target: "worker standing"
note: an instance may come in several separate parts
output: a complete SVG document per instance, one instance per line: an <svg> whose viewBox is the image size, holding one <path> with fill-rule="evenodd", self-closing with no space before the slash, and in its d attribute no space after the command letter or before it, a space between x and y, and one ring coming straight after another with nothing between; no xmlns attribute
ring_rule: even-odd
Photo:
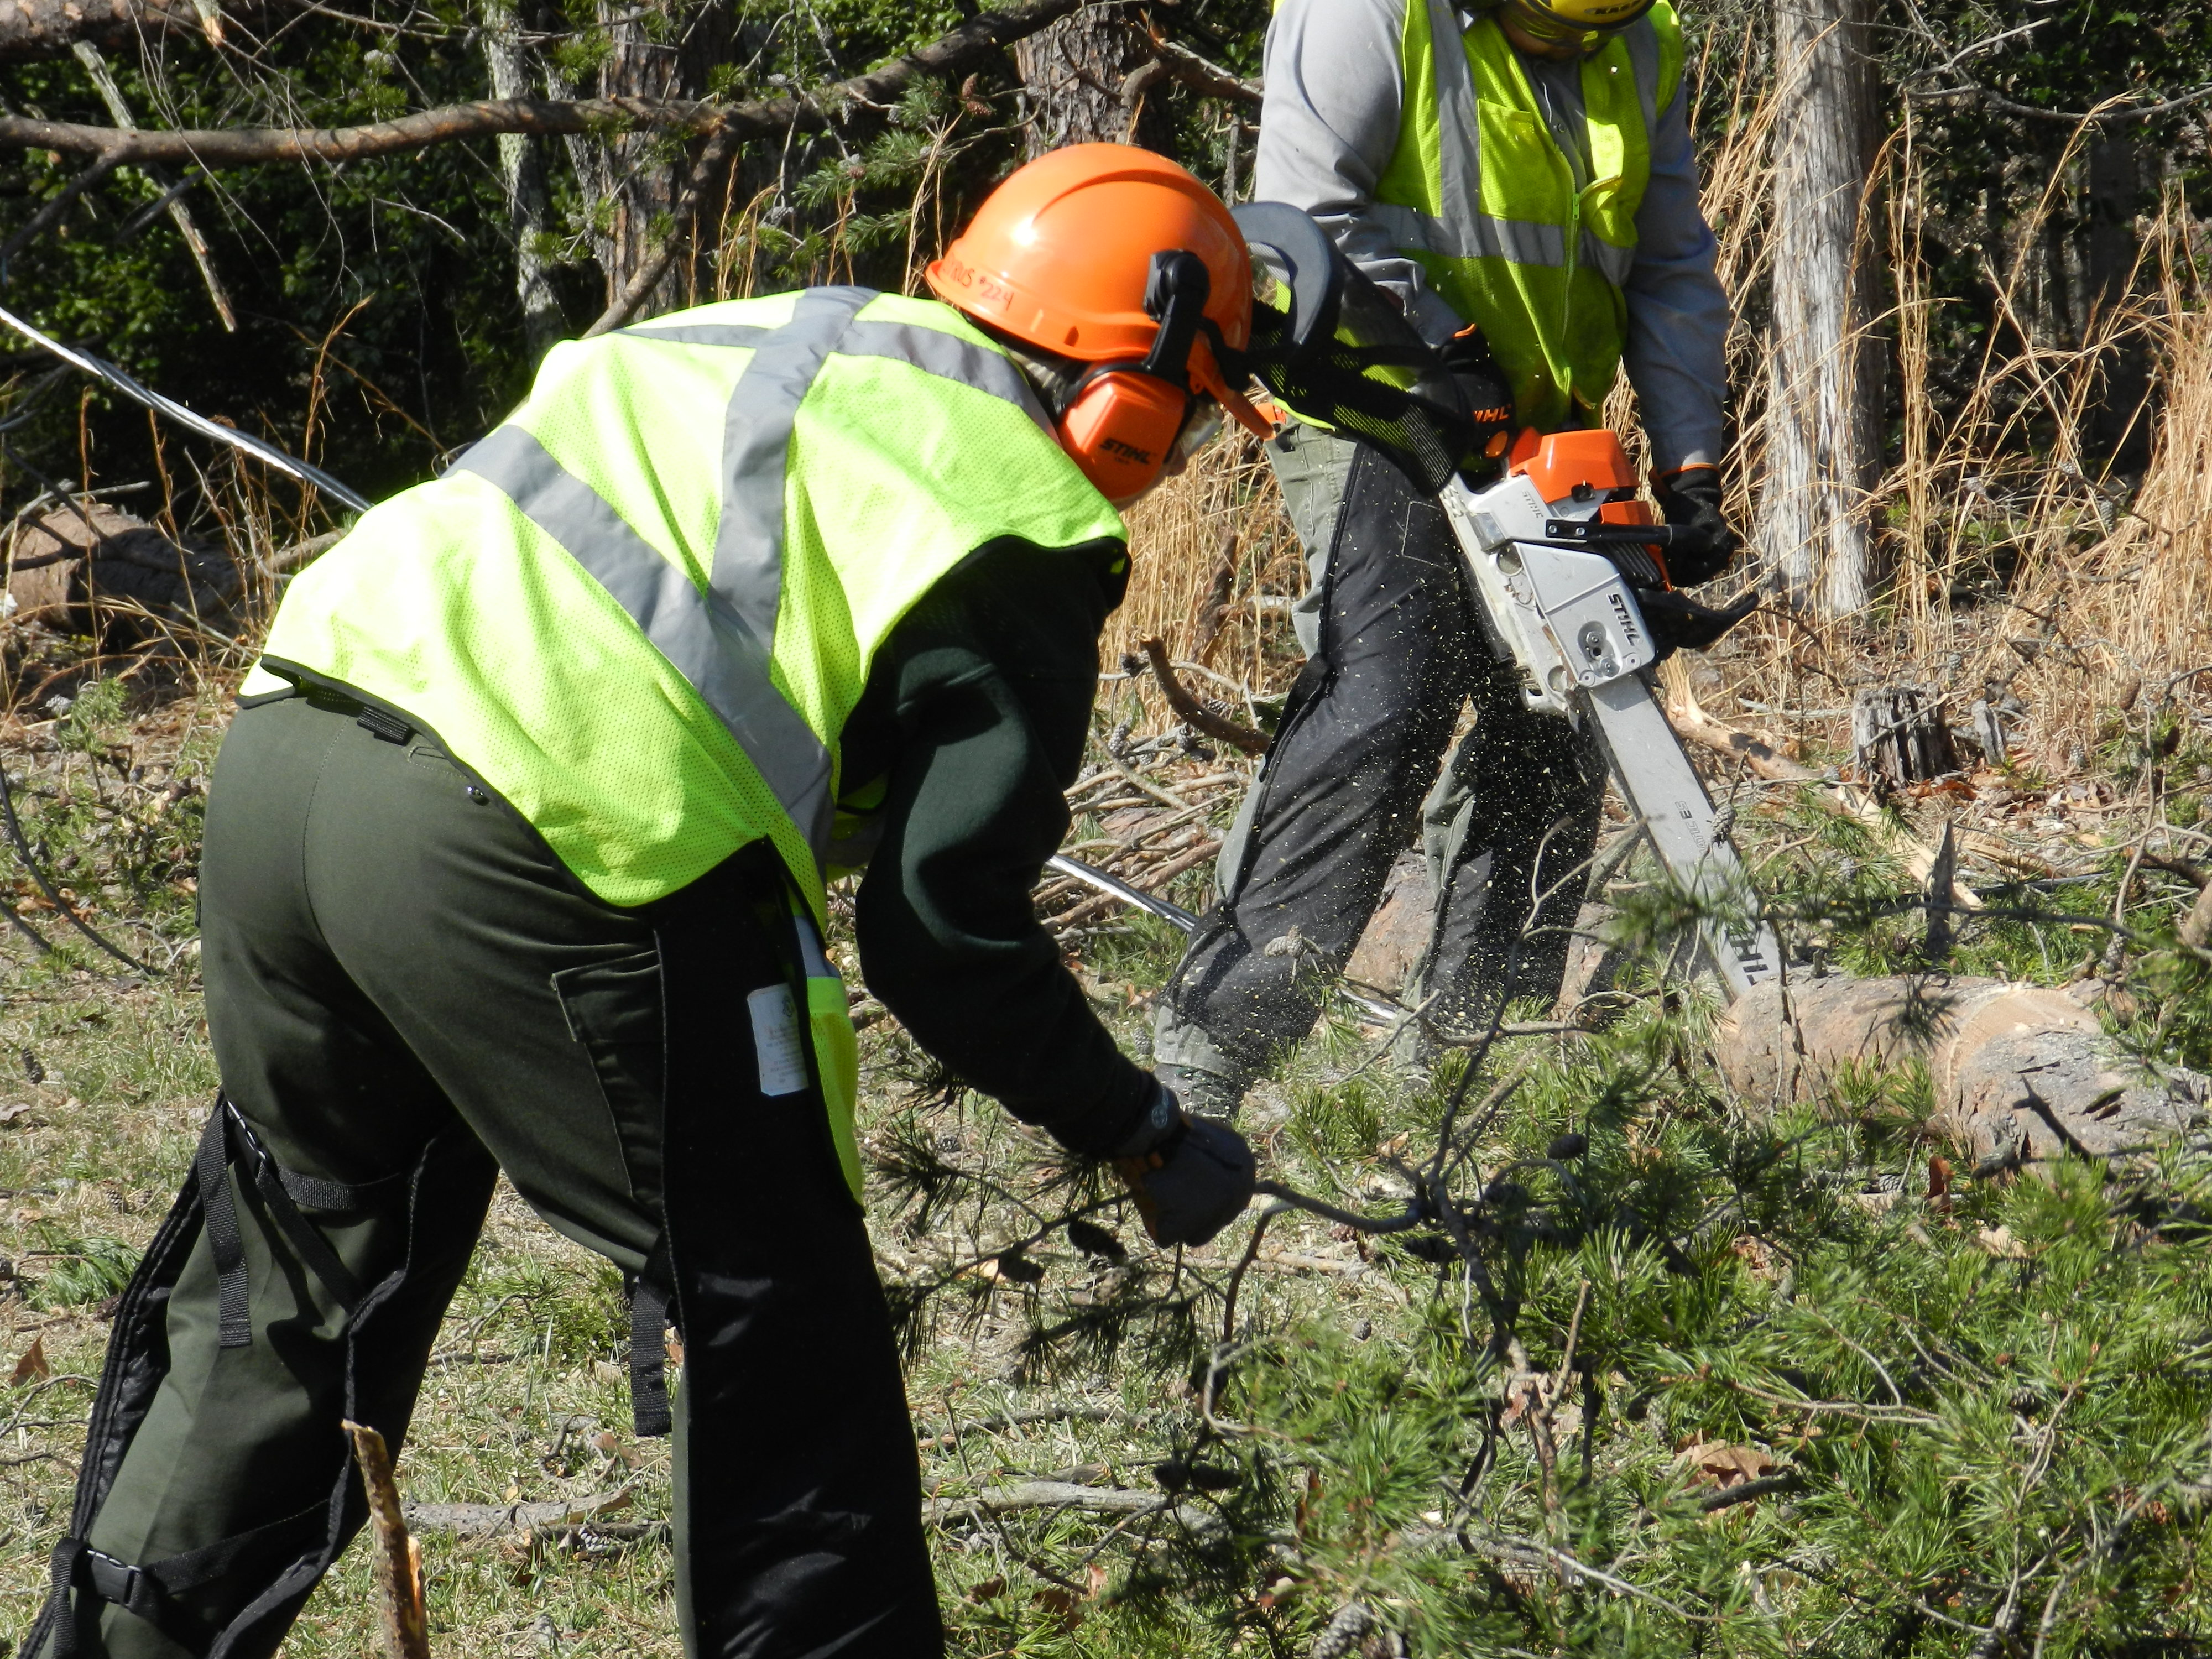
<svg viewBox="0 0 2212 1659"><path fill-rule="evenodd" d="M911 1424L863 1218L852 1117L858 1064L843 987L824 957L825 871L865 863L855 931L866 982L927 1049L1078 1154L1115 1158L1158 1241L1203 1243L1249 1200L1254 1164L1233 1131L1200 1121L1114 1045L1035 917L1029 892L1060 839L1091 720L1099 634L1129 574L1120 506L1146 491L1243 405L1222 367L1248 339L1250 270L1227 210L1183 170L1137 149L1089 145L1048 155L1009 179L928 276L942 302L836 287L704 307L552 350L527 401L439 478L377 507L288 592L214 774L200 890L208 1019L223 1085L192 1171L118 1310L69 1530L27 1656L265 1659L367 1513L340 1422L367 1422L397 1448L500 1170L555 1228L617 1262L635 1287L630 1366L640 1432L668 1431L663 1320L685 1338L673 1416L677 1613L687 1655L934 1656L941 1649Z"/></svg>
<svg viewBox="0 0 2212 1659"><path fill-rule="evenodd" d="M1680 29L1666 0L1497 0L1469 15L1441 0L1281 0L1268 33L1255 195L1305 209L1461 374L1471 404L1496 422L1553 430L1593 424L1622 364L1638 394L1674 582L1692 585L1719 574L1738 543L1720 513L1729 306L1714 275L1715 241L1701 215L1686 111ZM1195 932L1158 1014L1154 1059L1194 1110L1228 1116L1253 1078L1307 1032L1378 902L1388 872L1419 827L1437 899L1428 945L1413 990L1433 1032L1478 1028L1503 999L1556 998L1603 793L1603 764L1587 734L1522 706L1510 667L1491 658L1446 518L1382 448L1302 423L1268 447L1311 580L1292 617L1309 663L1291 692L1274 744L1219 860L1221 900ZM1438 777L1438 763L1471 697L1474 725Z"/></svg>

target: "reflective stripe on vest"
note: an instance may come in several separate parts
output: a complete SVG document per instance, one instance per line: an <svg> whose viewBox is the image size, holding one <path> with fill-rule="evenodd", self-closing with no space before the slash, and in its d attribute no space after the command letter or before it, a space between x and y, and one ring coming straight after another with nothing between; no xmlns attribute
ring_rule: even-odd
<svg viewBox="0 0 2212 1659"><path fill-rule="evenodd" d="M937 303L845 287L714 305L553 350L528 401L440 478L381 504L294 584L270 631L269 659L341 682L416 715L531 821L584 884L610 902L635 906L678 890L751 839L771 838L818 918L839 786L838 739L878 648L913 603L979 546L1012 536L1052 549L1124 537L1119 518L1068 459L1016 366L959 314Z"/></svg>
<svg viewBox="0 0 2212 1659"><path fill-rule="evenodd" d="M1577 409L1595 410L1610 389L1626 336L1625 284L1635 261L1635 216L1649 179L1650 137L1679 85L1683 58L1678 23L1666 2L1580 64L1587 166L1579 145L1561 143L1495 17L1483 15L1463 31L1449 0L1407 0L1400 45L1404 90L1398 148L1377 188L1377 215L1401 252L1422 264L1438 294L1464 317L1480 325L1515 390L1520 419L1545 428L1559 426ZM1464 51L1437 52L1435 43L1458 37Z"/></svg>

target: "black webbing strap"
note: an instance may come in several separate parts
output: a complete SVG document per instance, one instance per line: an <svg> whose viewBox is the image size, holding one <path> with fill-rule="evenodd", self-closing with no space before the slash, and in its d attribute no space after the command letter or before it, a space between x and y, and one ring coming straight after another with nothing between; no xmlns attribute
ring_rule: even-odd
<svg viewBox="0 0 2212 1659"><path fill-rule="evenodd" d="M196 1159L196 1178L201 1198L207 1234L218 1275L219 1313L219 1347L225 1349L249 1346L252 1343L248 1279L235 1203L228 1176L230 1152L227 1122L231 1112L228 1101L220 1097L202 1135Z"/></svg>
<svg viewBox="0 0 2212 1659"><path fill-rule="evenodd" d="M70 1589L82 1589L166 1632L171 1599L228 1574L242 1554L262 1548L273 1539L321 1522L325 1507L319 1504L252 1529L147 1565L131 1564L93 1547L77 1537L66 1538L55 1547L52 1562L52 1583L62 1613L55 1625L51 1659L64 1659L78 1651L78 1622L65 1600Z"/></svg>
<svg viewBox="0 0 2212 1659"><path fill-rule="evenodd" d="M629 1356L635 1434L641 1438L666 1436L672 1431L672 1409L666 1381L665 1333L670 1300L666 1291L642 1276L630 1280L630 1323Z"/></svg>
<svg viewBox="0 0 2212 1659"><path fill-rule="evenodd" d="M258 1194L301 1260L349 1315L357 1308L364 1291L318 1230L301 1214L301 1207L340 1212L367 1209L398 1189L399 1176L362 1184L343 1183L281 1170L228 1098L220 1097L200 1142L196 1167L207 1230L218 1273L220 1347L251 1346L250 1289L234 1197L227 1173L234 1157L241 1157Z"/></svg>

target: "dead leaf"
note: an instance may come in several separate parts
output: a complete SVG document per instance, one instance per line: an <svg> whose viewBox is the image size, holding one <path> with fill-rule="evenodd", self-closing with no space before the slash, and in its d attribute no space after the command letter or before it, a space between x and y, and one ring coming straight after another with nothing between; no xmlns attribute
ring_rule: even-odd
<svg viewBox="0 0 2212 1659"><path fill-rule="evenodd" d="M30 1381L47 1379L52 1374L52 1367L45 1353L42 1334L36 1339L15 1365L9 1379L11 1386L18 1386Z"/></svg>
<svg viewBox="0 0 2212 1659"><path fill-rule="evenodd" d="M1777 1466L1767 1454L1757 1447L1718 1443L1696 1443L1682 1453L1680 1461L1692 1468L1692 1485L1707 1485L1723 1489L1747 1483L1772 1473Z"/></svg>
<svg viewBox="0 0 2212 1659"><path fill-rule="evenodd" d="M1938 1155L1931 1155L1929 1160L1929 1182L1927 1197L1947 1209L1952 1188L1954 1168L1948 1160Z"/></svg>
<svg viewBox="0 0 2212 1659"><path fill-rule="evenodd" d="M967 1599L977 1604L988 1601L1003 1593L1007 1583L1002 1575L994 1575L971 1587L966 1594Z"/></svg>
<svg viewBox="0 0 2212 1659"><path fill-rule="evenodd" d="M1058 1618L1066 1631L1072 1633L1083 1623L1085 1616L1076 1593L1067 1589L1054 1586L1041 1589L1033 1595L1033 1604L1044 1612Z"/></svg>
<svg viewBox="0 0 2212 1659"><path fill-rule="evenodd" d="M2014 1236L2007 1226L2000 1225L1994 1228L1984 1227L1977 1231L1976 1241L1980 1247L1994 1256L2008 1259L2025 1259L2028 1253L2025 1245Z"/></svg>
<svg viewBox="0 0 2212 1659"><path fill-rule="evenodd" d="M30 1112L33 1108L29 1103L24 1103L0 1108L0 1124L8 1124Z"/></svg>
<svg viewBox="0 0 2212 1659"><path fill-rule="evenodd" d="M681 1367L684 1364L684 1346L679 1340L669 1339L664 1344L667 1362L673 1366Z"/></svg>

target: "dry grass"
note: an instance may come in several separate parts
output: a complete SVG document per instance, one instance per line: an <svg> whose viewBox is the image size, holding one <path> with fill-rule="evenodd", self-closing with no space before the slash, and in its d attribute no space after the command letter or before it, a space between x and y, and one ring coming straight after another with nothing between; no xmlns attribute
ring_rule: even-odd
<svg viewBox="0 0 2212 1659"><path fill-rule="evenodd" d="M1739 629L1699 678L1724 694L1714 712L1741 719L1744 700L1786 718L1793 738L1839 742L1842 721L1806 712L1845 706L1856 684L1905 678L1943 685L1962 720L1968 703L1993 691L2018 700L2014 757L2051 777L2077 774L2123 713L2141 723L2212 684L2181 678L2212 662L2212 319L2197 254L2203 229L2177 195L2144 228L2135 297L2096 319L2078 347L2039 342L2015 309L2062 177L1984 270L2007 326L1991 331L1968 396L1947 406L1931 392L1931 355L1956 296L1938 293L1920 245L1920 157L1909 127L1887 144L1868 194L1871 257L1885 257L1893 274L1894 309L1869 325L1893 338L1899 434L1889 468L1864 509L1895 574L1885 598L1863 613L1829 622L1772 609ZM1187 659L1233 535L1236 601L1209 665L1256 692L1280 689L1297 661L1284 611L1304 584L1299 551L1256 445L1224 443L1130 514L1136 574L1104 653L1110 668L1130 641L1156 632ZM1740 306L1729 352L1739 441L1730 467L1732 514L1741 527L1756 522L1767 373L1756 295L1767 278L1770 107L1747 82L1729 89L1725 136L1707 159L1705 204L1720 243L1717 271ZM2158 392L2151 461L2137 488L2097 476L2088 435L2112 354L2129 345L2149 353ZM1623 378L1606 409L1607 422L1640 453L1634 395Z"/></svg>

